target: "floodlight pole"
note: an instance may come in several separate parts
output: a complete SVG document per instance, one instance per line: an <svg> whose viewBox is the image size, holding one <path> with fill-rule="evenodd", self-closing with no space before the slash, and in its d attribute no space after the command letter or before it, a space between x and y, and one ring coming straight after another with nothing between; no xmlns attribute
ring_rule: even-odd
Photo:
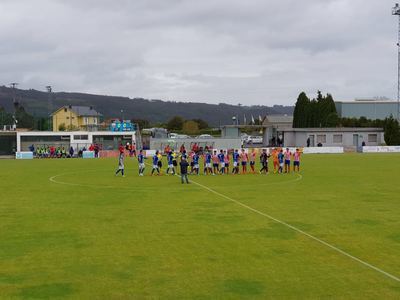
<svg viewBox="0 0 400 300"><path fill-rule="evenodd" d="M45 87L48 93L48 103L47 107L48 115L48 130L51 131L52 131L52 115L51 117L52 111L52 87L50 85Z"/></svg>
<svg viewBox="0 0 400 300"><path fill-rule="evenodd" d="M19 104L16 97L16 88L18 85L18 83L14 82L9 84L12 89L13 98L14 112L13 116L14 124L13 123L15 129L18 123L16 117L17 111Z"/></svg>
<svg viewBox="0 0 400 300"><path fill-rule="evenodd" d="M397 89L397 119L400 123L400 7L398 3L396 3L394 7L392 9L392 15L398 16L398 40L397 44L398 60L398 70Z"/></svg>

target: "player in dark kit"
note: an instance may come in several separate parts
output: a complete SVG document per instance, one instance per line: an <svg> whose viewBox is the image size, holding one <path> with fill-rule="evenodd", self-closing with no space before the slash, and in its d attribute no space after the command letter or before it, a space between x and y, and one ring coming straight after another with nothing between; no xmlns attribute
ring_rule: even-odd
<svg viewBox="0 0 400 300"><path fill-rule="evenodd" d="M268 172L268 159L270 155L267 152L264 148L260 156L260 160L262 167L260 171L260 174L264 173L267 174Z"/></svg>

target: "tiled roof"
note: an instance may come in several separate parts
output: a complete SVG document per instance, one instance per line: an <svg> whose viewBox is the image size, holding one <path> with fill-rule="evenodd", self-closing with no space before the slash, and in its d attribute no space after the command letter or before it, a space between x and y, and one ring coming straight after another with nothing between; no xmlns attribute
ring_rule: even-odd
<svg viewBox="0 0 400 300"><path fill-rule="evenodd" d="M82 106L66 106L62 107L55 112L53 114L57 112L61 109L65 109L64 108L70 109L74 112L79 116L99 116L103 115L101 114L92 108L94 107Z"/></svg>

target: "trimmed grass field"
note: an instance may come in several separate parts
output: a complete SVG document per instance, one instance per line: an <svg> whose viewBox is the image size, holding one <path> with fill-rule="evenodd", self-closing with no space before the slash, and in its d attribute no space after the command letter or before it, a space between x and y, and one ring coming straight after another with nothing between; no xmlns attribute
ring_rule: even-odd
<svg viewBox="0 0 400 300"><path fill-rule="evenodd" d="M189 176L198 184L182 185L176 176L137 177L137 162L133 159L125 159L126 178L114 177L117 159L84 160L80 159L49 159L26 161L0 160L0 298L55 299L59 298L104 299L150 298L189 299L281 298L390 299L400 298L400 253L400 154L345 154L341 155L303 155L301 174L228 176ZM379 269L374 269L262 214L274 217L318 238Z"/></svg>

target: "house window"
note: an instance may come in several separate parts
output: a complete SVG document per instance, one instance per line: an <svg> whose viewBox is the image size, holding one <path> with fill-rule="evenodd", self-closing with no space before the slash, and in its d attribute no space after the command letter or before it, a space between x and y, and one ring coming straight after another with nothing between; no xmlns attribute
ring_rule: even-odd
<svg viewBox="0 0 400 300"><path fill-rule="evenodd" d="M97 118L94 117L93 120L93 124L97 124Z"/></svg>
<svg viewBox="0 0 400 300"><path fill-rule="evenodd" d="M84 122L86 126L89 122L88 118L86 117L85 116L84 121Z"/></svg>
<svg viewBox="0 0 400 300"><path fill-rule="evenodd" d="M68 120L69 118L67 115L66 119Z"/></svg>
<svg viewBox="0 0 400 300"><path fill-rule="evenodd" d="M67 112L69 110L66 108L64 108L64 112Z"/></svg>
<svg viewBox="0 0 400 300"><path fill-rule="evenodd" d="M317 135L317 143L323 143L321 144L326 143L326 135Z"/></svg>
<svg viewBox="0 0 400 300"><path fill-rule="evenodd" d="M368 134L368 142L372 143L376 143L377 141L377 134Z"/></svg>
<svg viewBox="0 0 400 300"><path fill-rule="evenodd" d="M342 143L342 134L334 134L333 137L333 143Z"/></svg>

